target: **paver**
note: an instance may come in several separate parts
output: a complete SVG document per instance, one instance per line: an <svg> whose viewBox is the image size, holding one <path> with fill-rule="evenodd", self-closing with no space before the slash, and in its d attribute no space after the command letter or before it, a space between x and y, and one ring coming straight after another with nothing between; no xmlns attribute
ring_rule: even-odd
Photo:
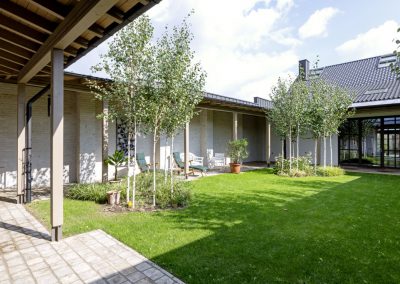
<svg viewBox="0 0 400 284"><path fill-rule="evenodd" d="M52 243L48 232L44 226L40 223L21 205L0 201L0 284L13 283L43 283L47 284L54 283L90 283L94 284L111 283L163 283L167 284L174 283L183 283L172 275L130 248L115 239L101 230L97 230L64 239L60 242Z"/></svg>

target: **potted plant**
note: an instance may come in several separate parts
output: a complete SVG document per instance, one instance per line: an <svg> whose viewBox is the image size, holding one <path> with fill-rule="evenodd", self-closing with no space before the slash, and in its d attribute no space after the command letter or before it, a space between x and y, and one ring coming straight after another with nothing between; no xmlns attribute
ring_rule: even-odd
<svg viewBox="0 0 400 284"><path fill-rule="evenodd" d="M230 167L231 171L231 173L236 173L236 174L240 173L240 170L241 164L243 160L244 159L248 157L248 150L247 152L248 141L244 138L242 139L234 140L229 142L228 145L228 155L231 159Z"/></svg>
<svg viewBox="0 0 400 284"><path fill-rule="evenodd" d="M118 167L122 166L127 160L127 157L125 157L124 153L125 152L116 150L113 155L109 156L108 157L105 161L105 163L109 165L114 166L115 171L114 176L114 181L118 181L118 176L117 178L118 172Z"/></svg>

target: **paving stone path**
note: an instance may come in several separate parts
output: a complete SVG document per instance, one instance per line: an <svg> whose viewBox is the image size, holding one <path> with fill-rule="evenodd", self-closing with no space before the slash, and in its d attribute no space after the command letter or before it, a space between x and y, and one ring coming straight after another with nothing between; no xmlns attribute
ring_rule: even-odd
<svg viewBox="0 0 400 284"><path fill-rule="evenodd" d="M43 225L36 220L23 206L0 201L0 284L7 283L19 283L23 284L36 283L112 283L116 284L123 283L184 283L172 275L133 250L102 231L98 230L66 238L60 242L50 242L50 235Z"/></svg>

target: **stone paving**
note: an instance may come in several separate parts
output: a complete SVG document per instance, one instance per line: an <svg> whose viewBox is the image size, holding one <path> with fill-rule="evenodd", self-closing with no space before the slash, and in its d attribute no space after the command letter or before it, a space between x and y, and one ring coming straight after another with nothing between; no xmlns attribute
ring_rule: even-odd
<svg viewBox="0 0 400 284"><path fill-rule="evenodd" d="M115 284L124 283L138 283L142 284L149 283L184 283L172 275L133 250L102 231L98 230L66 238L60 242L50 242L49 232L21 205L0 201L0 284L7 283L19 283L23 284L36 283L111 283Z"/></svg>

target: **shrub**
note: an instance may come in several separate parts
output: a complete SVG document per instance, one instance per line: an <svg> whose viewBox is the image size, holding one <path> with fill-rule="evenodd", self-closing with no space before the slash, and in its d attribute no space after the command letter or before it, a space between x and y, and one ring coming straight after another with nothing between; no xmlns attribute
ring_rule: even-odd
<svg viewBox="0 0 400 284"><path fill-rule="evenodd" d="M289 159L285 159L281 156L277 156L276 162L273 171L275 174L294 177L301 177L314 175L313 168L311 162L311 158L310 154L305 156L301 156L297 159L298 158L292 158L292 170L290 171ZM298 164L298 169L297 166L297 162Z"/></svg>
<svg viewBox="0 0 400 284"><path fill-rule="evenodd" d="M156 196L156 204L159 208L176 207L183 207L188 205L192 198L191 187L191 183L178 179L174 180L174 192L171 194L170 187L170 180L167 176L167 183L164 183L164 174L158 171L156 174L157 189ZM120 183L105 183L83 184L77 184L70 187L66 195L68 198L80 200L87 200L94 201L98 203L107 203L107 192L112 190L115 191L121 191L121 200L122 202L126 200L126 193L127 179L125 179ZM139 207L144 207L152 205L153 193L153 185L152 187L153 178L151 173L142 173L137 175L136 184L136 205Z"/></svg>
<svg viewBox="0 0 400 284"><path fill-rule="evenodd" d="M167 183L164 183L164 174L161 172L156 172L156 182L157 186L156 197L156 205L161 208L166 208L172 206L176 206L180 207L187 206L192 199L191 188L191 183L177 179L174 180L174 191L175 192L171 193L170 186L170 180L168 175L167 179ZM151 204L153 196L153 189L152 185L153 179L152 174L146 173L142 173L137 176L137 204Z"/></svg>
<svg viewBox="0 0 400 284"><path fill-rule="evenodd" d="M231 158L231 162L237 164L242 162L242 161L248 157L248 153L247 149L248 143L247 139L243 138L243 139L234 140L229 142L228 144L228 148L227 155Z"/></svg>
<svg viewBox="0 0 400 284"><path fill-rule="evenodd" d="M324 167L318 167L317 170L317 175L320 176L331 177L336 176L340 176L345 174L345 172L342 168L338 167L328 167L322 168Z"/></svg>
<svg viewBox="0 0 400 284"><path fill-rule="evenodd" d="M124 199L126 197L126 193L122 184L118 183L111 184L107 183L95 183L93 184L77 184L70 187L67 192L66 196L69 198L79 200L87 200L94 201L98 203L107 203L107 192L113 190L121 190L121 199Z"/></svg>

